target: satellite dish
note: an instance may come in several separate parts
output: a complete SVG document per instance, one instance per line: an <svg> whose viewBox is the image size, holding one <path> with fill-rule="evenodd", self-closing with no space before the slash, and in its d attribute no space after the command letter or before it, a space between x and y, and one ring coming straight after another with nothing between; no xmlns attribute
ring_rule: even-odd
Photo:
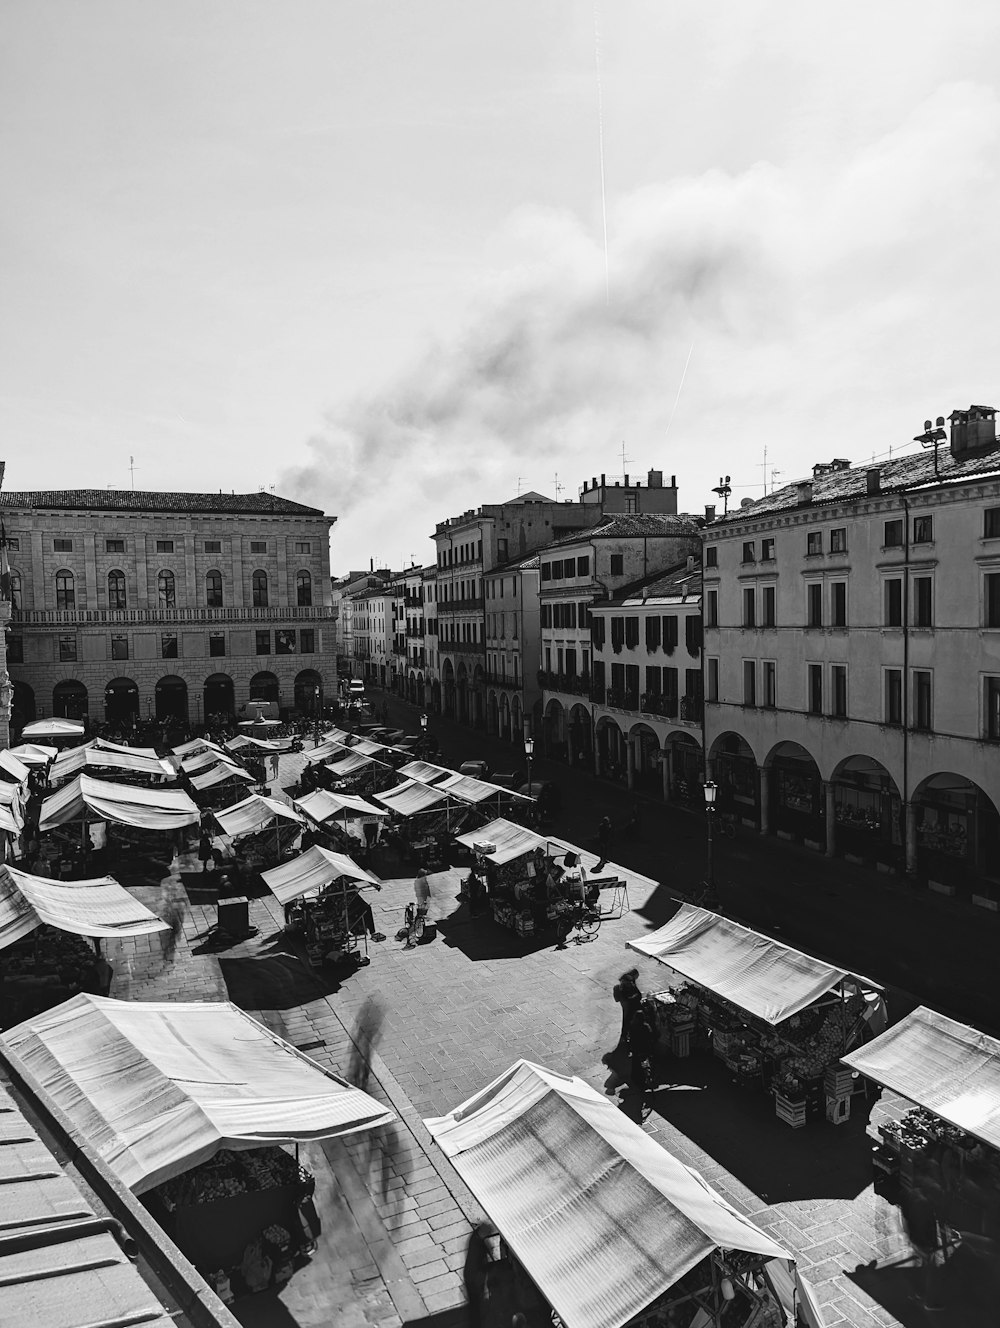
<svg viewBox="0 0 1000 1328"><path fill-rule="evenodd" d="M945 417L941 416L938 416L936 422L936 427L941 428L945 425Z"/></svg>
<svg viewBox="0 0 1000 1328"><path fill-rule="evenodd" d="M740 506L742 510L752 506L753 500L748 497L741 500Z"/></svg>

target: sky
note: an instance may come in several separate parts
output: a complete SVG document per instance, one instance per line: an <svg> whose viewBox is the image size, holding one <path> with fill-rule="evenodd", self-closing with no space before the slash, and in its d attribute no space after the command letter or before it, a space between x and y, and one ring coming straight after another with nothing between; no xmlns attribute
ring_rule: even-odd
<svg viewBox="0 0 1000 1328"><path fill-rule="evenodd" d="M335 514L331 570L431 562L437 521L530 489L569 500L592 475L676 474L681 511L702 512L722 474L731 475L734 503L809 474L813 463L843 456L859 464L912 446L924 420L973 403L1000 405L1000 178L1000 7L992 0L769 0L503 0L2 0L0 12L0 414L8 488L270 489Z"/></svg>

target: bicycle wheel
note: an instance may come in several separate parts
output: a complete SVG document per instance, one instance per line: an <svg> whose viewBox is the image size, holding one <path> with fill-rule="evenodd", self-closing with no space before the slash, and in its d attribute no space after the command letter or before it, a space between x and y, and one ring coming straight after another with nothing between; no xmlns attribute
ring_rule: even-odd
<svg viewBox="0 0 1000 1328"><path fill-rule="evenodd" d="M595 914L586 914L580 918L579 925L581 932L588 938L593 938L599 930L601 925L601 919L599 915Z"/></svg>

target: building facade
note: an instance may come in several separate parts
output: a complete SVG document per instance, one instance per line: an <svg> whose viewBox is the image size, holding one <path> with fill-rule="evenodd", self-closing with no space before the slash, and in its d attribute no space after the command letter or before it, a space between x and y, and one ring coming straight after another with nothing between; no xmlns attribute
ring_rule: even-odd
<svg viewBox="0 0 1000 1328"><path fill-rule="evenodd" d="M539 573L540 555L536 555L492 569L484 578L485 599L486 687L486 731L516 742L525 736L525 716L529 725L536 706L540 703L541 691L538 680L540 637L539 626Z"/></svg>
<svg viewBox="0 0 1000 1328"><path fill-rule="evenodd" d="M706 528L704 599L707 756L723 802L756 829L911 875L945 893L961 891L995 904L1000 884L1000 459L992 407L952 413L950 445L942 428L924 435L935 450L858 468L840 460L815 467L812 480L789 486Z"/></svg>
<svg viewBox="0 0 1000 1328"><path fill-rule="evenodd" d="M233 715L251 699L264 699L309 713L335 681L335 655L330 603L329 531L335 520L319 510L266 493L224 495L88 490L0 493L11 567L12 607L9 653L15 728L35 717L57 714L129 727L135 720L172 717L197 724L216 714Z"/></svg>

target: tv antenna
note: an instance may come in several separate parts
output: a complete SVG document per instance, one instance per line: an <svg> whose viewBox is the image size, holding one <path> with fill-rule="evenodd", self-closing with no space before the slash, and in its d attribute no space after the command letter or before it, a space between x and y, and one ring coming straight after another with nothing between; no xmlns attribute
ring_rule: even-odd
<svg viewBox="0 0 1000 1328"><path fill-rule="evenodd" d="M556 472L554 476L554 484L556 501L558 502L560 493L563 491L565 486L561 484L558 478L558 473Z"/></svg>
<svg viewBox="0 0 1000 1328"><path fill-rule="evenodd" d="M723 499L724 505L724 516L728 511L728 499L732 491L729 474L721 478L718 486L713 488L713 492Z"/></svg>
<svg viewBox="0 0 1000 1328"><path fill-rule="evenodd" d="M134 492L135 489L135 484L134 479L135 471L137 468L134 463L134 456L130 455L129 460L130 464L129 467L131 478L131 487Z"/></svg>
<svg viewBox="0 0 1000 1328"><path fill-rule="evenodd" d="M944 428L945 420L943 416L938 416L934 425L929 419L924 421L924 433L913 438L925 449L933 447L934 451L934 469L936 478L940 478L938 460L938 452L939 444L947 438Z"/></svg>
<svg viewBox="0 0 1000 1328"><path fill-rule="evenodd" d="M625 481L627 473L625 467L633 461L633 459L626 456L626 445L623 439L621 448L622 468L622 480Z"/></svg>
<svg viewBox="0 0 1000 1328"><path fill-rule="evenodd" d="M522 490L522 486L523 482L522 477L518 476L517 481L517 495L520 496Z"/></svg>

